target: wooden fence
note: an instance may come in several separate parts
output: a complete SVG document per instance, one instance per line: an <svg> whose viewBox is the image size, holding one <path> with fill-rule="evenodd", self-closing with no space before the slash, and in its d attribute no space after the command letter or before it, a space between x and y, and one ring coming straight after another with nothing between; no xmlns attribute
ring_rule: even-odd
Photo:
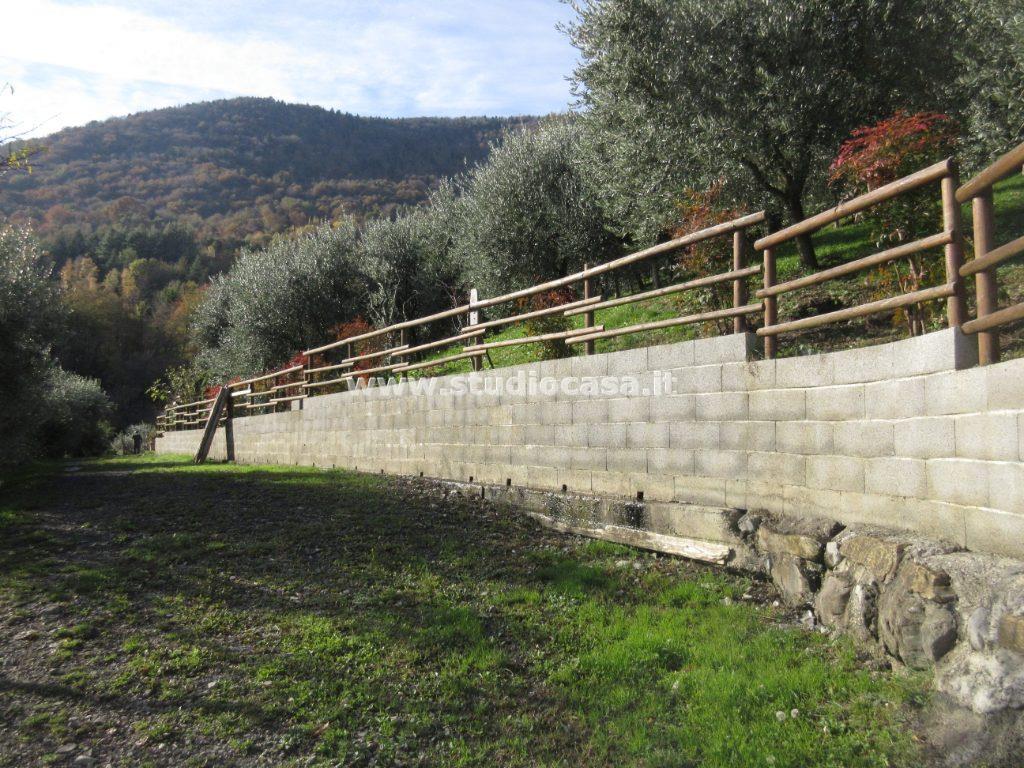
<svg viewBox="0 0 1024 768"><path fill-rule="evenodd" d="M361 378L375 375L398 376L468 359L478 371L493 349L559 340L593 355L597 340L684 325L731 319L733 333L754 329L763 340L765 358L776 357L780 335L826 326L944 298L947 324L978 335L980 360L984 365L1000 358L996 328L1024 317L1024 303L996 310L996 266L1024 253L1024 236L999 247L993 247L993 185L1024 166L1024 143L959 188L956 165L950 158L755 240L751 249L749 231L765 222L763 210L552 280L491 298L479 298L473 289L465 304L424 317L404 321L305 350L309 363L228 384L235 416L281 408ZM936 233L785 282L776 282L778 248L801 235L810 235L830 224L936 184L941 205L941 225ZM944 253L944 283L808 317L779 321L780 296L939 247ZM716 238L732 238L732 262L730 270L607 300L595 292L596 278ZM610 329L595 323L595 311L724 284L732 284L732 307ZM583 326L527 336L486 341L488 331L551 316L574 317L583 316ZM191 429L206 423L214 398L168 407L158 421L159 429ZM482 312L571 286L576 296L557 305L482 319ZM974 259L964 264L961 204L971 199L974 209ZM977 318L968 320L963 278L976 275ZM760 273L763 284L750 302L747 281ZM431 334L431 326L443 322L457 330ZM747 265L750 252L761 252L761 264ZM448 351L440 356L422 359L423 352ZM370 342L380 347L361 352L358 347ZM762 315L759 327L750 318ZM421 341L409 342L418 330Z"/></svg>

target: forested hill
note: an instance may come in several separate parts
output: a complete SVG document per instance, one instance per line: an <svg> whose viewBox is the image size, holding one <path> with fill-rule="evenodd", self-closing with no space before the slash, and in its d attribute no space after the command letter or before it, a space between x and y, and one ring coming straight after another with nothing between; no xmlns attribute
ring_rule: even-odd
<svg viewBox="0 0 1024 768"><path fill-rule="evenodd" d="M7 177L0 200L0 216L32 222L45 240L74 230L140 226L169 221L192 228L200 242L236 243L258 241L269 234L348 213L360 218L387 213L396 206L420 202L440 177L456 173L487 155L489 141L499 136L504 126L523 122L521 118L366 118L312 106L289 104L270 99L238 98L157 110L66 129L38 141L47 148L36 160L33 173Z"/></svg>

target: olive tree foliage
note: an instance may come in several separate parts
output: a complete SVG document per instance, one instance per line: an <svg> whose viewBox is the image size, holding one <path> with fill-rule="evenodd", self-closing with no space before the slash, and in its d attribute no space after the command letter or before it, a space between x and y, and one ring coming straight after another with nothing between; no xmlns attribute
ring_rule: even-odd
<svg viewBox="0 0 1024 768"><path fill-rule="evenodd" d="M49 354L52 343L63 330L66 319L56 282L51 279L51 268L33 236L28 230L6 225L0 228L0 357L4 364L4 375L0 377L0 436L0 472L44 453L51 456L76 455L103 450L109 428L105 422L110 414L110 402L97 381L62 370Z"/></svg>
<svg viewBox="0 0 1024 768"><path fill-rule="evenodd" d="M963 91L968 95L964 120L967 131L967 152L969 164L975 168L982 167L1024 140L1024 0L973 0L970 43L964 47L964 61L961 67Z"/></svg>
<svg viewBox="0 0 1024 768"><path fill-rule="evenodd" d="M458 296L462 283L461 266L452 256L453 235L450 227L457 226L451 219L451 206L458 205L449 181L434 195L429 206L414 209L394 219L379 219L368 224L362 234L359 246L360 263L368 282L367 312L372 323L378 328L432 314L449 308L465 298Z"/></svg>
<svg viewBox="0 0 1024 768"><path fill-rule="evenodd" d="M113 410L112 404L97 379L87 377L52 366L47 373L45 398L46 404L45 416L41 424L41 437L44 454L54 457L98 455L107 449L113 430L109 423Z"/></svg>
<svg viewBox="0 0 1024 768"><path fill-rule="evenodd" d="M0 433L5 437L0 443L0 468L21 462L34 455L39 446L39 434L37 426L45 408L45 381L52 364L49 355L50 344L61 322L57 290L37 243L29 231L11 226L3 226L0 230L0 357L4 365L4 375L0 377Z"/></svg>
<svg viewBox="0 0 1024 768"><path fill-rule="evenodd" d="M614 216L650 240L671 215L673 203L681 189L702 187L722 178L734 199L754 205L767 201L792 221L804 218L808 191L822 184L828 162L851 130L902 109L942 109L952 102L952 75L956 62L952 41L961 38L966 22L965 0L602 0L572 1L578 17L566 29L582 57L572 80L587 129L590 163ZM813 266L817 263L809 238L800 239L803 264Z"/></svg>
<svg viewBox="0 0 1024 768"><path fill-rule="evenodd" d="M589 262L603 261L618 253L621 244L614 236L581 163L581 128L577 120L550 117L535 128L506 133L502 142L494 146L488 161L472 170L463 182L461 203L456 230L455 254L463 265L467 280L485 297L528 286L545 279L561 276Z"/></svg>
<svg viewBox="0 0 1024 768"><path fill-rule="evenodd" d="M335 225L322 225L310 233L296 237L278 236L264 249L243 251L227 274L212 281L193 321L193 335L200 349L199 360L214 381L259 372L286 361L297 352L322 342L331 327L365 310L366 282L358 261L356 230L350 222Z"/></svg>

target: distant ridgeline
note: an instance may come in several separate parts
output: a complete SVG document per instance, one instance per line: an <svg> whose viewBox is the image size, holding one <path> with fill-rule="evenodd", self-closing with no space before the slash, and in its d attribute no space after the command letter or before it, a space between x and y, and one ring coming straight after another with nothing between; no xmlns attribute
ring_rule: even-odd
<svg viewBox="0 0 1024 768"><path fill-rule="evenodd" d="M420 203L440 177L455 174L487 156L489 142L499 137L504 127L520 124L533 118L428 118L389 119L362 117L312 106L288 104L271 99L237 98L157 110L66 129L37 141L46 147L30 174L9 175L0 198L0 216L32 224L45 241L83 228L134 227L159 222L182 223L195 231L199 242L259 242L267 235L348 213L359 218L388 214L397 206Z"/></svg>

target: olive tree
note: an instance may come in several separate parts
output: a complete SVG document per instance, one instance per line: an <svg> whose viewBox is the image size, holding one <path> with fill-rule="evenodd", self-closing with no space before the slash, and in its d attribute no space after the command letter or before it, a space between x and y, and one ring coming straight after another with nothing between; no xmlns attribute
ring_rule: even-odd
<svg viewBox="0 0 1024 768"><path fill-rule="evenodd" d="M828 161L853 128L888 115L899 108L937 110L950 103L957 41L966 25L963 0L578 0L573 3L578 18L566 28L582 57L574 75L574 87L587 128L592 170L608 191L610 210L650 235L659 217L668 217L677 193L724 178L735 197L759 205L765 198L792 220L804 218L806 193L824 174ZM803 264L817 265L810 239L799 239Z"/></svg>
<svg viewBox="0 0 1024 768"><path fill-rule="evenodd" d="M964 92L968 95L965 112L969 158L973 166L985 166L996 157L1024 140L1024 0L973 0L971 34L966 45L959 46L964 60L960 68Z"/></svg>
<svg viewBox="0 0 1024 768"><path fill-rule="evenodd" d="M580 162L581 129L577 121L564 118L550 118L534 128L507 133L501 143L493 147L488 161L470 172L463 186L461 221L454 250L464 265L466 276L485 296L525 287L539 280L560 276L579 268L585 261L601 261L615 254L619 247Z"/></svg>
<svg viewBox="0 0 1024 768"><path fill-rule="evenodd" d="M364 311L367 282L357 259L357 233L352 223L344 222L334 226L322 225L310 233L296 237L276 236L265 249L243 251L227 274L220 280L212 283L193 323L193 335L201 348L200 359L214 378L253 373L284 362L297 352L323 340L331 327Z"/></svg>
<svg viewBox="0 0 1024 768"><path fill-rule="evenodd" d="M428 315L451 307L460 298L455 295L462 281L460 265L452 256L451 247L453 240L446 228L447 200L435 194L434 205L415 209L394 219L379 219L368 224L362 234L359 248L361 256L360 262L369 282L368 315L378 328L398 322Z"/></svg>

